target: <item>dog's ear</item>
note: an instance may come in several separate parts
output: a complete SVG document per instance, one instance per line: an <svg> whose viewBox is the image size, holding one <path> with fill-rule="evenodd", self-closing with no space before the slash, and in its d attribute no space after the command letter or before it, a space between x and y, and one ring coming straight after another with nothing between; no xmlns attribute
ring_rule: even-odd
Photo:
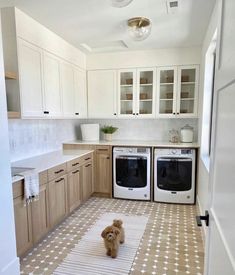
<svg viewBox="0 0 235 275"><path fill-rule="evenodd" d="M106 237L107 230L105 228L101 234L101 237L104 238Z"/></svg>
<svg viewBox="0 0 235 275"><path fill-rule="evenodd" d="M121 232L117 229L114 230L114 231L116 235L119 235L120 233Z"/></svg>
<svg viewBox="0 0 235 275"><path fill-rule="evenodd" d="M119 220L118 221L120 225L120 227L123 223L123 221L121 219Z"/></svg>

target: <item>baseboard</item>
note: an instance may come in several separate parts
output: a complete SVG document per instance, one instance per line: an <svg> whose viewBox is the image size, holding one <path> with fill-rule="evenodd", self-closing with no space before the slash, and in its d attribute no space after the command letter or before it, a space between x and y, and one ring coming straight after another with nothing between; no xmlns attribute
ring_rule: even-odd
<svg viewBox="0 0 235 275"><path fill-rule="evenodd" d="M19 258L17 257L14 259L3 268L1 269L0 274L3 275L10 275L8 274L15 275L19 275L20 273L20 267Z"/></svg>
<svg viewBox="0 0 235 275"><path fill-rule="evenodd" d="M197 194L196 199L199 210L200 215L204 215L204 213L201 206L200 200L198 196ZM204 244L205 244L206 234L206 228L204 224L202 226L202 232Z"/></svg>

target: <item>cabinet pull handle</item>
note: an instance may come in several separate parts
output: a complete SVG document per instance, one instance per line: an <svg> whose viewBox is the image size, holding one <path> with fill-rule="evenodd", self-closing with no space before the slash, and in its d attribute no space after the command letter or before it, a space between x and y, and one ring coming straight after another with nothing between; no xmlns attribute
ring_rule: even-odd
<svg viewBox="0 0 235 275"><path fill-rule="evenodd" d="M114 113L115 116L118 114Z"/></svg>
<svg viewBox="0 0 235 275"><path fill-rule="evenodd" d="M56 183L60 182L64 180L64 178L60 178L60 179L55 181L55 183Z"/></svg>
<svg viewBox="0 0 235 275"><path fill-rule="evenodd" d="M181 113L177 112L177 116L178 115Z"/></svg>
<svg viewBox="0 0 235 275"><path fill-rule="evenodd" d="M73 167L79 165L79 162L75 163L72 164Z"/></svg>
<svg viewBox="0 0 235 275"><path fill-rule="evenodd" d="M96 149L99 151L108 151L108 149Z"/></svg>
<svg viewBox="0 0 235 275"><path fill-rule="evenodd" d="M90 164L89 164L84 167L88 167L92 165Z"/></svg>
<svg viewBox="0 0 235 275"><path fill-rule="evenodd" d="M139 115L139 113L136 113L136 115Z"/></svg>
<svg viewBox="0 0 235 275"><path fill-rule="evenodd" d="M173 112L173 116L174 115L177 113Z"/></svg>
<svg viewBox="0 0 235 275"><path fill-rule="evenodd" d="M135 115L135 113L132 114Z"/></svg>
<svg viewBox="0 0 235 275"><path fill-rule="evenodd" d="M110 157L105 158L108 159L110 159Z"/></svg>
<svg viewBox="0 0 235 275"><path fill-rule="evenodd" d="M85 161L92 159L89 157L84 159L86 160Z"/></svg>
<svg viewBox="0 0 235 275"><path fill-rule="evenodd" d="M75 174L79 172L79 170L75 170L77 171L73 171L72 174Z"/></svg>
<svg viewBox="0 0 235 275"><path fill-rule="evenodd" d="M60 170L53 172L56 174L57 174L64 171L64 169L60 169Z"/></svg>
<svg viewBox="0 0 235 275"><path fill-rule="evenodd" d="M75 115L79 115L79 112L76 112Z"/></svg>
<svg viewBox="0 0 235 275"><path fill-rule="evenodd" d="M44 111L44 114L49 114L49 111Z"/></svg>

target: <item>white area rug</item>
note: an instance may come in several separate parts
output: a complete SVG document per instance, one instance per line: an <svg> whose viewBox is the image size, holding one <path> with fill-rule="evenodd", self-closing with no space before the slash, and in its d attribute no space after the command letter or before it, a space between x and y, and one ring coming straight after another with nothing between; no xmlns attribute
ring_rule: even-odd
<svg viewBox="0 0 235 275"><path fill-rule="evenodd" d="M102 215L86 234L82 238L80 241L57 268L53 274L58 275L76 275L74 274L83 275L105 275L110 274L115 275L119 274L120 275L129 274L136 253L141 239L143 235L148 220L148 216L127 215L116 213L107 213ZM112 224L113 219L122 219L125 230L126 238L124 244L120 245L119 253L117 258L113 259L110 257L106 256L106 251L104 247L103 240L101 237L101 233L105 227Z"/></svg>

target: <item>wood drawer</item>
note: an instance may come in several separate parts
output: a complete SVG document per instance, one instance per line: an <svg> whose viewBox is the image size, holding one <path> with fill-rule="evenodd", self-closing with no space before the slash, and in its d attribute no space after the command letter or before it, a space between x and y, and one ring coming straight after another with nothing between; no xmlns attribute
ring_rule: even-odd
<svg viewBox="0 0 235 275"><path fill-rule="evenodd" d="M101 153L104 154L105 153L110 154L110 146L103 145L100 145L96 146L96 152L97 154Z"/></svg>
<svg viewBox="0 0 235 275"><path fill-rule="evenodd" d="M91 153L87 154L85 156L81 157L81 160L83 164L86 162L91 162L92 160L93 154Z"/></svg>
<svg viewBox="0 0 235 275"><path fill-rule="evenodd" d="M64 163L63 164L56 166L48 170L48 181L50 181L54 180L54 179L59 177L67 173L67 165L68 164Z"/></svg>
<svg viewBox="0 0 235 275"><path fill-rule="evenodd" d="M67 163L67 170L68 172L73 170L79 167L83 161L81 158L77 158L68 162Z"/></svg>

